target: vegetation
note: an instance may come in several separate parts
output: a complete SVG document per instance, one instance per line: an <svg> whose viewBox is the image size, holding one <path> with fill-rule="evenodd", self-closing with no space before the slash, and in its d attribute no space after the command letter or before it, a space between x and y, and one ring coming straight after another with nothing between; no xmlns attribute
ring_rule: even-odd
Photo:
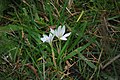
<svg viewBox="0 0 120 80"><path fill-rule="evenodd" d="M120 1L116 0L7 0L0 0L0 79L3 80L61 80L120 80L120 63L119 65L120 59L120 5ZM41 39L44 33L48 35L50 33L50 29L54 30L63 25L65 25L66 29L66 33L72 32L69 37L68 35L67 40L62 41L56 38L52 42L52 47L46 42L43 43ZM52 53L54 52L54 56L56 64L56 66L54 62Z"/></svg>

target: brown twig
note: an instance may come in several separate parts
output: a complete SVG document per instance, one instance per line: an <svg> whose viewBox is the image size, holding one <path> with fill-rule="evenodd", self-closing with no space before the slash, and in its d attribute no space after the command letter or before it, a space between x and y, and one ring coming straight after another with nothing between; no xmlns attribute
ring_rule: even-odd
<svg viewBox="0 0 120 80"><path fill-rule="evenodd" d="M104 69L109 65L120 57L120 54L116 56L108 62L103 66L101 64L102 71Z"/></svg>
<svg viewBox="0 0 120 80"><path fill-rule="evenodd" d="M29 64L26 64L27 67L31 69L38 79L39 80L40 80L39 75L38 77L37 69L34 69L36 68L32 65L28 63Z"/></svg>

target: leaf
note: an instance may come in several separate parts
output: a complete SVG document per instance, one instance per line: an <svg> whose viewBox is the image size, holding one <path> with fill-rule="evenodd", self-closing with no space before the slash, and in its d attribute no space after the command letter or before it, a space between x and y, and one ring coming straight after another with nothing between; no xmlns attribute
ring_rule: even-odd
<svg viewBox="0 0 120 80"><path fill-rule="evenodd" d="M78 36L78 37L71 46L68 52L70 52L78 43L82 37L84 33L85 29L86 31L87 22L83 23L83 26L80 28L82 28L79 35ZM77 30L79 25L76 25L78 26L73 29L77 28ZM75 31L75 33L76 33L76 32ZM75 35L75 34L74 33L74 35Z"/></svg>
<svg viewBox="0 0 120 80"><path fill-rule="evenodd" d="M84 60L90 67L95 69L97 67L85 57L80 53L77 54L82 58L80 59Z"/></svg>
<svg viewBox="0 0 120 80"><path fill-rule="evenodd" d="M64 62L65 61L70 58L77 54L76 51L80 52L87 48L91 43L87 43L87 44L83 46L76 49L69 54L64 58Z"/></svg>
<svg viewBox="0 0 120 80"><path fill-rule="evenodd" d="M0 26L0 36L1 36L3 32L8 32L21 30L22 28L22 26L14 25L9 25L5 26Z"/></svg>
<svg viewBox="0 0 120 80"><path fill-rule="evenodd" d="M57 62L59 62L60 58L65 54L63 54L67 47L70 39L70 37L68 41L67 39L67 41L60 52L57 58Z"/></svg>
<svg viewBox="0 0 120 80"><path fill-rule="evenodd" d="M76 49L69 54L64 58L64 61L66 61L66 60L71 58L77 54L88 64L91 68L96 68L96 66L92 63L89 61L88 60L88 59L84 57L81 53L81 51L82 51L88 47L95 39L95 37L93 37L91 41L85 45Z"/></svg>

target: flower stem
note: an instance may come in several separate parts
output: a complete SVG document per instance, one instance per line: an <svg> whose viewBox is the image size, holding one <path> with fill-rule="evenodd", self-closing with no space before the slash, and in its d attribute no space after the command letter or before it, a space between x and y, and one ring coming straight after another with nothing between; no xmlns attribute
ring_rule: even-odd
<svg viewBox="0 0 120 80"><path fill-rule="evenodd" d="M55 59L55 56L53 48L52 43L50 44L52 51L52 56L53 62L55 67L57 67Z"/></svg>
<svg viewBox="0 0 120 80"><path fill-rule="evenodd" d="M59 38L59 51L61 51L61 40Z"/></svg>

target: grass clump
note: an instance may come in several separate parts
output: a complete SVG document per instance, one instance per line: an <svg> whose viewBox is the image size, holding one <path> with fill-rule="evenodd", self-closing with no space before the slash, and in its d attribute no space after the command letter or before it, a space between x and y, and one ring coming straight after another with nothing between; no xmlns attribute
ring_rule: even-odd
<svg viewBox="0 0 120 80"><path fill-rule="evenodd" d="M80 0L82 1L74 0L21 0L15 1L9 0L8 6L2 9L0 17L0 57L0 79L6 80L13 79L18 79L22 80L26 79L45 80L61 80L59 79L68 80L108 80L113 79L118 80L120 75L119 69L120 53L119 55L120 49L120 41L119 43L120 35L119 37L120 31L119 25L120 21L120 17L119 13L120 9L120 1L100 0L102 1L90 0ZM68 37L66 41L62 41L56 38L52 42L52 46L46 43L43 43L41 40L43 34L50 35L50 29L56 30L60 25L66 25L66 33L71 32L70 36ZM56 64L53 62L53 58L52 54L54 50L54 56Z"/></svg>

